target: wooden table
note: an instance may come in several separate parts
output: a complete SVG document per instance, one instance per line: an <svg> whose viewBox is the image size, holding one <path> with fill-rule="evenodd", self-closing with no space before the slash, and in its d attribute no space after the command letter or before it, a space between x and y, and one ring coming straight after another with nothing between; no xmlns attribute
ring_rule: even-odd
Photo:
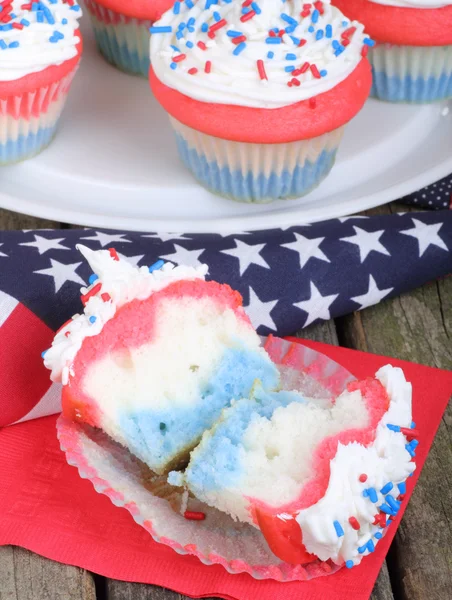
<svg viewBox="0 0 452 600"><path fill-rule="evenodd" d="M449 403L421 476L371 596L372 600L452 600L452 407ZM452 276L427 285L408 294L343 318L312 326L299 333L301 337L399 358L445 369L452 369ZM77 568L56 563L17 547L2 547L0 551L0 600L187 600L179 594L150 585L126 583L107 579ZM41 220L0 210L0 229L63 228L69 226ZM385 213L409 209L400 205L390 205L371 212Z"/></svg>

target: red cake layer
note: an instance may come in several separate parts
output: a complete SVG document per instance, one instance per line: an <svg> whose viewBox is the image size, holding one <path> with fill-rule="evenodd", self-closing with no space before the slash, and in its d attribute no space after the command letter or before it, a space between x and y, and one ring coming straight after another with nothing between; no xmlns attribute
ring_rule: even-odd
<svg viewBox="0 0 452 600"><path fill-rule="evenodd" d="M112 11L123 14L130 17L147 20L155 21L160 18L163 14L165 12L173 6L175 0L100 0L96 0L99 4Z"/></svg>
<svg viewBox="0 0 452 600"><path fill-rule="evenodd" d="M362 59L354 71L342 82L331 90L315 97L315 108L309 99L286 107L275 109L263 109L201 102L188 97L162 83L150 68L150 83L155 96L169 114L182 123L198 131L220 138L234 141L254 143L283 143L313 138L334 130L349 122L361 109L369 94L372 80L370 66L367 59Z"/></svg>
<svg viewBox="0 0 452 600"><path fill-rule="evenodd" d="M364 24L366 32L376 41L402 45L427 46L439 46L452 44L452 5L441 8L429 9L403 8L382 5L368 0L335 0L334 3L348 18L357 20Z"/></svg>

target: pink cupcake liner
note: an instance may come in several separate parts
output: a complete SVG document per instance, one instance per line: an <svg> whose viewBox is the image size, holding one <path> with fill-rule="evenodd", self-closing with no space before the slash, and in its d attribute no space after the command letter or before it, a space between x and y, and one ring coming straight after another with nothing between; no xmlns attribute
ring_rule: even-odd
<svg viewBox="0 0 452 600"><path fill-rule="evenodd" d="M167 500L154 496L143 484L143 474L140 466L131 454L101 431L69 421L62 414L57 421L57 434L68 463L77 468L81 477L91 481L96 491L109 497L113 504L128 510L136 522L147 530L155 541L171 547L179 554L196 556L205 565L221 564L230 574L247 573L256 579L271 579L283 582L307 580L337 572L341 567L331 562L316 561L305 566L284 563L271 552L261 532L249 524L235 522L231 517L192 498L188 499L188 510L205 512L206 518L202 521L190 521L174 511ZM287 390L297 389L312 398L323 400L331 399L344 390L346 385L355 378L344 368L324 355L300 344L293 343L270 336L264 344L269 354L281 371L283 388Z"/></svg>

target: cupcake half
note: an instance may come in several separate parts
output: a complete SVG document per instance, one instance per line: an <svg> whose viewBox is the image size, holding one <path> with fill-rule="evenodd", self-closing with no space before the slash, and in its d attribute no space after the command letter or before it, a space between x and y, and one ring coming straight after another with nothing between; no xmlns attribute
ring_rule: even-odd
<svg viewBox="0 0 452 600"><path fill-rule="evenodd" d="M156 97L169 114L174 129L181 158L200 183L215 193L243 202L267 202L280 198L294 198L304 195L320 183L332 168L345 124L359 112L368 96L371 84L370 68L365 55L370 41L359 22L350 22L329 1L307 4L302 1L265 0L253 3L219 1L215 4L199 0L176 4L152 28L150 83Z"/></svg>
<svg viewBox="0 0 452 600"><path fill-rule="evenodd" d="M411 385L406 382L402 370L388 365L378 371L375 377L350 383L347 389L328 406L294 392L266 392L260 388L254 390L252 398L242 399L224 411L221 418L191 454L190 462L185 473L172 472L169 476L170 484L185 485L200 500L260 529L274 554L287 563L305 565L317 560L328 561L351 568L374 550L391 520L397 515L404 497L407 479L413 471L417 432L413 429L411 407Z"/></svg>
<svg viewBox="0 0 452 600"><path fill-rule="evenodd" d="M334 0L338 7L349 17L359 19L377 44L369 50L369 58L373 71L373 84L371 95L379 99L391 102L426 103L442 100L452 97L452 0Z"/></svg>
<svg viewBox="0 0 452 600"><path fill-rule="evenodd" d="M206 268L177 267L161 261L150 267L135 268L113 251L93 251L79 246L94 272L88 288L82 290L83 313L72 318L57 334L50 349L44 353L44 364L52 370L51 379L63 382L63 413L69 418L102 429L112 438L127 448L153 471L160 474L185 463L189 452L232 400L248 395L257 379L268 389L277 388L279 380L278 370L269 358L243 309L241 296L226 285L205 281Z"/></svg>
<svg viewBox="0 0 452 600"><path fill-rule="evenodd" d="M1 5L0 20L0 165L9 164L35 156L50 143L55 134L58 121L66 100L70 85L78 66L82 50L82 40L78 27L81 9L75 0L42 0L25 4L22 0L12 0Z"/></svg>
<svg viewBox="0 0 452 600"><path fill-rule="evenodd" d="M149 66L149 51L150 27L175 1L173 0L85 0L85 5L93 26L96 42L99 50L103 57L110 63L126 73L140 75L148 78Z"/></svg>

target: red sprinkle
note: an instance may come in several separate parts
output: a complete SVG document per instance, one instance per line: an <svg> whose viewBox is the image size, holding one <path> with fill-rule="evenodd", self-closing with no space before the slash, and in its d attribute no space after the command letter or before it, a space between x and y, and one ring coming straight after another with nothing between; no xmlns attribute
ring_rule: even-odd
<svg viewBox="0 0 452 600"><path fill-rule="evenodd" d="M360 525L356 518L354 517L350 517L349 519L349 523L354 530L358 530L360 529Z"/></svg>
<svg viewBox="0 0 452 600"><path fill-rule="evenodd" d="M188 74L193 75L197 74L198 73L198 69L194 67L188 70Z"/></svg>
<svg viewBox="0 0 452 600"><path fill-rule="evenodd" d="M368 477L367 474L361 474L359 477L359 481L363 483L367 481Z"/></svg>
<svg viewBox="0 0 452 600"><path fill-rule="evenodd" d="M352 35L353 35L356 30L356 27L353 26L342 32L341 37L343 37L347 38Z"/></svg>
<svg viewBox="0 0 452 600"><path fill-rule="evenodd" d="M110 299L111 301L111 296L107 293L102 293L101 295L101 299L105 302L109 301Z"/></svg>
<svg viewBox="0 0 452 600"><path fill-rule="evenodd" d="M206 61L205 65L205 69L204 69L207 74L211 72L211 68L212 64L211 61Z"/></svg>
<svg viewBox="0 0 452 600"><path fill-rule="evenodd" d="M201 49L203 50L207 50L207 47L205 43L201 41L198 41L197 46Z"/></svg>
<svg viewBox="0 0 452 600"><path fill-rule="evenodd" d="M306 62L301 66L300 71L301 75L302 74L306 72L309 68L310 67L310 63L308 62Z"/></svg>
<svg viewBox="0 0 452 600"><path fill-rule="evenodd" d="M116 261L119 261L119 257L116 250L113 248L109 248L109 252L111 257Z"/></svg>
<svg viewBox="0 0 452 600"><path fill-rule="evenodd" d="M259 74L261 80L268 80L267 74L266 73L264 64L263 60L258 60L257 62L257 66Z"/></svg>
<svg viewBox="0 0 452 600"><path fill-rule="evenodd" d="M68 320L61 326L60 327L56 332L56 335L64 328L73 321L71 320L73 319L70 319Z"/></svg>
<svg viewBox="0 0 452 600"><path fill-rule="evenodd" d="M300 41L298 45L298 47L300 47L304 46L307 42L307 40L305 39L300 39Z"/></svg>
<svg viewBox="0 0 452 600"><path fill-rule="evenodd" d="M172 58L173 62L178 63L186 59L186 55L185 54L181 54Z"/></svg>
<svg viewBox="0 0 452 600"><path fill-rule="evenodd" d="M236 45L237 45L241 43L246 41L246 36L242 35L243 36L238 36L234 38L231 39L231 42Z"/></svg>
<svg viewBox="0 0 452 600"><path fill-rule="evenodd" d="M252 10L247 13L241 16L240 19L241 22L245 22L253 18L256 14L257 13L253 10Z"/></svg>
<svg viewBox="0 0 452 600"><path fill-rule="evenodd" d="M243 4L242 2L242 7L244 7L244 8L249 6L254 1L252 0L244 0Z"/></svg>
<svg viewBox="0 0 452 600"><path fill-rule="evenodd" d="M70 331L66 331L65 333L65 337L69 337L69 336L71 332Z"/></svg>
<svg viewBox="0 0 452 600"><path fill-rule="evenodd" d="M308 17L310 14L310 9L306 9L301 12L301 17Z"/></svg>
<svg viewBox="0 0 452 600"><path fill-rule="evenodd" d="M24 25L18 22L14 22L13 24L12 22L12 27L15 29L19 30L23 30L24 26Z"/></svg>
<svg viewBox="0 0 452 600"><path fill-rule="evenodd" d="M300 86L300 81L294 77L293 79L292 77L291 83L295 86L297 87Z"/></svg>
<svg viewBox="0 0 452 600"><path fill-rule="evenodd" d="M383 513L381 512L375 515L373 525L378 525L382 528L386 527L386 515Z"/></svg>
<svg viewBox="0 0 452 600"><path fill-rule="evenodd" d="M221 19L221 20L215 23L209 28L209 32L214 32L218 30L227 25L227 21L225 19Z"/></svg>
<svg viewBox="0 0 452 600"><path fill-rule="evenodd" d="M321 76L316 65L315 64L311 64L310 68L312 73L315 78L321 78Z"/></svg>
<svg viewBox="0 0 452 600"><path fill-rule="evenodd" d="M362 57L366 57L368 55L368 51L369 49L367 45L362 46L361 55Z"/></svg>
<svg viewBox="0 0 452 600"><path fill-rule="evenodd" d="M199 520L197 521L205 520L206 516L205 513L201 512L193 511L185 511L184 516L185 519L192 520Z"/></svg>
<svg viewBox="0 0 452 600"><path fill-rule="evenodd" d="M90 298L95 295L99 292L102 286L103 285L99 282L84 295L81 296L81 300L84 306L85 306Z"/></svg>
<svg viewBox="0 0 452 600"><path fill-rule="evenodd" d="M409 442L410 441L419 437L419 433L418 430L414 429L406 428L401 427L400 430L407 438Z"/></svg>

